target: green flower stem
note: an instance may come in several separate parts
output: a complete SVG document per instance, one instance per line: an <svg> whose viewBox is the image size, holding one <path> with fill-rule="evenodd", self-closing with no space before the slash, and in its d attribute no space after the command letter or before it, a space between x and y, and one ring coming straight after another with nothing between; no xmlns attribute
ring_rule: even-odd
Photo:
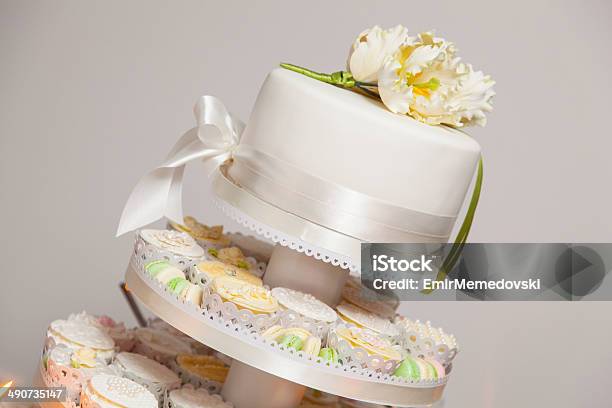
<svg viewBox="0 0 612 408"><path fill-rule="evenodd" d="M370 84L367 85L360 83L354 79L351 73L347 71L338 71L331 74L328 74L316 72L309 69L294 65L293 64L281 63L281 67L301 74L314 79L327 83L345 88L352 88L358 85L369 86L373 86Z"/></svg>
<svg viewBox="0 0 612 408"><path fill-rule="evenodd" d="M443 281L451 270L452 271L456 263L460 257L470 231L480 196L481 192L483 176L483 160L481 156L478 164L477 175L473 193L470 202L465 218L451 249L444 261L436 277L436 281ZM426 290L422 290L421 293L430 294L434 289L428 289Z"/></svg>

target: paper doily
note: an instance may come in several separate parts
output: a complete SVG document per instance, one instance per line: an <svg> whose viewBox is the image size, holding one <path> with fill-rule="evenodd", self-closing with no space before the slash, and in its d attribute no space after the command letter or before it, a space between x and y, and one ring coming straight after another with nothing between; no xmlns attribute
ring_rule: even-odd
<svg viewBox="0 0 612 408"><path fill-rule="evenodd" d="M327 263L346 269L355 274L360 274L360 260L355 260L347 256L339 254L311 244L292 236L288 235L259 222L251 217L222 200L215 197L212 200L223 213L234 221L273 242Z"/></svg>

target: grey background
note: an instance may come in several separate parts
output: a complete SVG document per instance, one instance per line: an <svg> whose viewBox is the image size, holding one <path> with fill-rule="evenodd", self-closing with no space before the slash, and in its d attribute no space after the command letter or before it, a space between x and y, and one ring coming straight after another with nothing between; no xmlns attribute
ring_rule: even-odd
<svg viewBox="0 0 612 408"><path fill-rule="evenodd" d="M326 71L342 68L352 39L366 26L405 24L412 32L432 28L458 44L463 58L496 78L498 94L488 127L470 132L482 145L485 157L485 184L471 239L476 242L589 242L612 241L610 139L608 127L612 57L609 51L611 7L607 1L408 1L214 2L192 1L0 1L0 170L2 283L0 287L0 379L13 377L25 385L33 372L48 322L82 309L133 321L117 287L127 263L132 237L113 238L124 200L140 176L159 163L181 133L193 125L191 106L199 95L206 93L218 96L240 117L246 119L265 73L282 60ZM610 405L605 386L609 386L611 320L606 303L423 303L402 304L403 313L439 324L456 334L462 346L446 396L446 407L573 407ZM209 222L225 222L221 215L209 204L202 169L196 165L188 170L184 197L189 212Z"/></svg>

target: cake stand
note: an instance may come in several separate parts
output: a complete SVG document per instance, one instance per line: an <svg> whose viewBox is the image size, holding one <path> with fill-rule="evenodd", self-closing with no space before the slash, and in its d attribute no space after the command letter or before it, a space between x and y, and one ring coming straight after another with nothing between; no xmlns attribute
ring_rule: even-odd
<svg viewBox="0 0 612 408"><path fill-rule="evenodd" d="M266 343L257 336L249 335L239 327L190 304L180 301L138 268L133 261L126 270L126 282L132 293L153 313L187 335L214 349L234 359L222 391L223 397L239 408L286 408L297 407L303 396L306 386L337 395L358 400L401 407L428 406L440 399L445 385L445 380L416 384L398 378L369 371L344 368L340 366L332 367L301 354L280 349L272 343Z"/></svg>

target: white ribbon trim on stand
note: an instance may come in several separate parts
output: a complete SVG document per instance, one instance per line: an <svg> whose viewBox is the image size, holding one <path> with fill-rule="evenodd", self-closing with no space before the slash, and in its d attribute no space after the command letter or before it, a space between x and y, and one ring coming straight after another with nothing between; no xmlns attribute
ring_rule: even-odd
<svg viewBox="0 0 612 408"><path fill-rule="evenodd" d="M164 163L143 177L132 191L124 208L117 232L117 236L142 227L165 216L169 219L179 223L183 223L182 198L182 184L184 169L186 164L196 159L214 159L218 164L229 158L233 150L238 144L245 126L241 121L232 116L224 105L217 97L207 96L201 96L194 107L197 126L184 134L175 145L169 154Z"/></svg>

